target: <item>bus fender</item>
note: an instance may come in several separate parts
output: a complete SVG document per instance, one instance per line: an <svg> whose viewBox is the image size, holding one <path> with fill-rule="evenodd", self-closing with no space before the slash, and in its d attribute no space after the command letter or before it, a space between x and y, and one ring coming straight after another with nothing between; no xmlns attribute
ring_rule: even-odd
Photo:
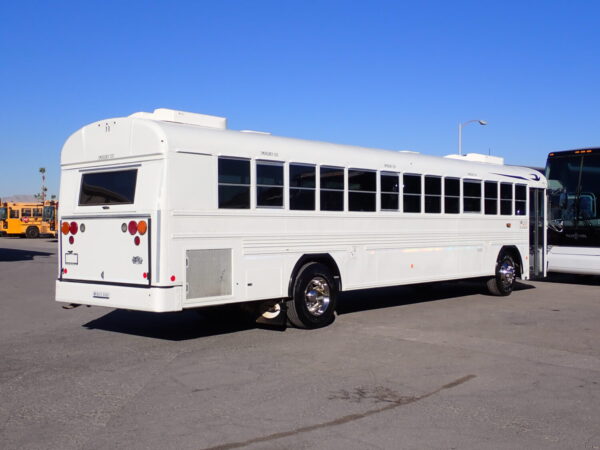
<svg viewBox="0 0 600 450"><path fill-rule="evenodd" d="M523 262L519 249L515 246L503 246L499 252L497 260L500 260L504 255L508 255L512 257L515 262L517 266L517 275L519 278L522 276Z"/></svg>
<svg viewBox="0 0 600 450"><path fill-rule="evenodd" d="M334 279L338 292L342 292L342 282L339 268L333 257L327 253L322 253L318 254L306 254L302 255L293 268L289 281L288 288L288 297L292 298L294 286L294 282L301 268L306 264L312 262L316 262L321 263L330 268L334 276Z"/></svg>

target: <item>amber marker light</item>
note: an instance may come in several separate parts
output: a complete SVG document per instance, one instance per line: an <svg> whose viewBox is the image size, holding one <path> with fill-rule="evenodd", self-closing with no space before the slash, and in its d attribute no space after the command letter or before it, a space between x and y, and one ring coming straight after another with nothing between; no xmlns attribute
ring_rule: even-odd
<svg viewBox="0 0 600 450"><path fill-rule="evenodd" d="M146 221L142 220L143 221L138 222L137 226L137 230L140 235L144 235L146 232L148 227Z"/></svg>
<svg viewBox="0 0 600 450"><path fill-rule="evenodd" d="M70 227L69 223L67 222L62 222L61 229L61 230L64 235L67 235L69 233Z"/></svg>

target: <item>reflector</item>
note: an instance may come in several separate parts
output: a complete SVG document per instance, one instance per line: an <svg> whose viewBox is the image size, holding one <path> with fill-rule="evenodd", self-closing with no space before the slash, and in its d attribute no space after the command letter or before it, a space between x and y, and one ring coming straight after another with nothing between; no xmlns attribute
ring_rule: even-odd
<svg viewBox="0 0 600 450"><path fill-rule="evenodd" d="M140 243L140 237L138 236L137 235L134 239L134 243L137 247Z"/></svg>
<svg viewBox="0 0 600 450"><path fill-rule="evenodd" d="M69 236L69 243L72 244L74 243L74 238L73 236Z"/></svg>

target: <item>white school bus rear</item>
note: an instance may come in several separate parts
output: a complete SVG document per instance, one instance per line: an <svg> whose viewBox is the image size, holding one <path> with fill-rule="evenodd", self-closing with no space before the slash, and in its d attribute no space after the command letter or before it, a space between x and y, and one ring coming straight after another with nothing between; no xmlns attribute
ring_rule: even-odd
<svg viewBox="0 0 600 450"><path fill-rule="evenodd" d="M168 145L166 136L156 122L146 120L140 114L129 117L106 120L88 125L71 136L64 145L61 156L60 225L59 247L60 251L59 270L56 286L56 300L62 302L160 312L181 310L181 267L177 274L168 271L167 250L159 236L169 224L161 223L161 212L167 208L164 185L167 168Z"/></svg>

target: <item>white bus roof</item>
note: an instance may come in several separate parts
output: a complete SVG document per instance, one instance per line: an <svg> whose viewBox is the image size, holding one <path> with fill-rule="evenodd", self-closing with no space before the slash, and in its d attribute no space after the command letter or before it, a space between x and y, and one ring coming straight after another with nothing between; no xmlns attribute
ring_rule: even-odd
<svg viewBox="0 0 600 450"><path fill-rule="evenodd" d="M351 167L396 172L469 176L476 178L492 175L499 175L499 179L513 178L514 183L519 179L536 181L545 179L542 174L529 168L503 165L502 158L471 154L465 156L451 155L444 157L425 155L410 151L387 150L275 136L262 132L227 130L225 118L158 108L152 113L139 112L127 117L102 120L85 126L69 137L62 150L61 166L81 165L92 166L143 157L162 156L172 152L238 157Z"/></svg>

